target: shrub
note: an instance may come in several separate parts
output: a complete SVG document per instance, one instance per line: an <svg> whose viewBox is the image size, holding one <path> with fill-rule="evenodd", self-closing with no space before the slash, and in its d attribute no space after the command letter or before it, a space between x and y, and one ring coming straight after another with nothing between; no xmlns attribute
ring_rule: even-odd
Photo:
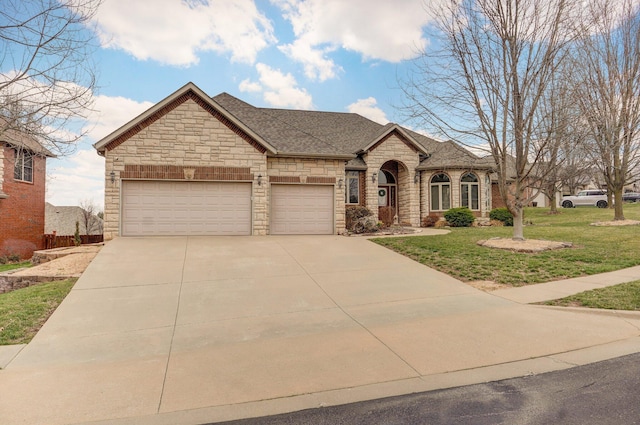
<svg viewBox="0 0 640 425"><path fill-rule="evenodd" d="M74 235L74 245L76 246L80 246L82 242L79 229L79 221L76 221L75 226L76 224L76 227Z"/></svg>
<svg viewBox="0 0 640 425"><path fill-rule="evenodd" d="M489 215L490 219L502 222L504 226L513 226L513 216L507 208L496 208L491 210Z"/></svg>
<svg viewBox="0 0 640 425"><path fill-rule="evenodd" d="M474 222L475 218L472 212L469 208L465 207L460 207L456 208L452 208L448 210L443 214L445 218L451 227L469 227Z"/></svg>
<svg viewBox="0 0 640 425"><path fill-rule="evenodd" d="M348 206L345 211L346 226L348 230L352 230L351 228L358 219L372 215L372 212L363 206Z"/></svg>
<svg viewBox="0 0 640 425"><path fill-rule="evenodd" d="M429 215L422 218L422 227L434 227L439 220L440 218L436 215Z"/></svg>
<svg viewBox="0 0 640 425"><path fill-rule="evenodd" d="M347 206L345 212L345 227L348 232L357 234L368 233L375 233L379 231L381 227L385 227L383 221L376 221L373 216L373 214L370 210L363 206Z"/></svg>

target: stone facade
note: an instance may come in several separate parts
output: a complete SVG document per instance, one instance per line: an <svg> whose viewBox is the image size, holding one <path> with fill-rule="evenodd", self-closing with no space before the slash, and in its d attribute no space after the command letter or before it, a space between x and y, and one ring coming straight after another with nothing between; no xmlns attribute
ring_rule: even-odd
<svg viewBox="0 0 640 425"><path fill-rule="evenodd" d="M378 173L384 164L391 160L398 163L397 201L398 205L398 221L416 227L420 225L420 186L414 183L414 171L419 162L419 155L417 150L401 139L399 135L394 133L373 147L364 158L368 168L365 179L366 185L366 207L378 218L378 182L373 182L372 175Z"/></svg>
<svg viewBox="0 0 640 425"><path fill-rule="evenodd" d="M268 225L267 208L267 188L265 184L257 185L257 175L267 176L267 157L193 100L189 99L141 130L121 144L105 152L105 194L104 231L105 241L119 235L121 178L127 165L171 165L188 169L195 167L244 167L249 169L252 176L253 214L252 220L253 234L260 235L266 234ZM111 182L111 170L115 173L114 183Z"/></svg>
<svg viewBox="0 0 640 425"><path fill-rule="evenodd" d="M335 213L334 211L336 233L343 233L345 229L345 189L344 185L345 177L345 161L332 159L288 158L273 157L267 159L269 181L270 185L280 183L315 184L326 184L334 186L334 195ZM343 182L341 185L337 184L341 178ZM267 202L269 205L269 198Z"/></svg>
<svg viewBox="0 0 640 425"><path fill-rule="evenodd" d="M108 240L120 234L122 182L129 180L162 180L231 181L251 183L251 235L270 234L270 209L272 187L279 184L308 186L324 185L333 189L334 235L345 231L345 196L347 177L345 169L347 162L359 173L359 205L366 206L378 220L379 213L403 225L420 226L422 218L432 213L442 215L443 211L432 211L430 204L430 179L438 170L418 171L421 161L428 157L427 143L396 125L392 125L376 140L361 140L360 151L346 151L358 133L348 134L349 128L372 128L378 124L354 118L354 114L309 114L309 119L299 112L255 108L223 93L212 100L192 84L188 84L117 132L97 143L96 148L106 157L104 238ZM395 192L395 210L378 208L379 174L382 169L395 177L389 188ZM490 192L486 168L477 172L480 204L474 214L485 217L491 207ZM460 205L460 178L467 170L447 168L446 173L450 178L452 208ZM335 122L344 122L339 131L334 131ZM292 223L299 219L292 216Z"/></svg>

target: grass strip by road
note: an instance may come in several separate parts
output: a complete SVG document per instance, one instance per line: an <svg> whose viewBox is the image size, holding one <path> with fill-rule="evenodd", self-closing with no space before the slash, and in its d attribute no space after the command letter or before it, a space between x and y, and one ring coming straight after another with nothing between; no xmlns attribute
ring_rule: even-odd
<svg viewBox="0 0 640 425"><path fill-rule="evenodd" d="M590 226L592 222L613 220L613 210L583 207L572 209L561 209L557 215L549 215L547 208L526 208L524 236L529 239L540 239L573 243L573 247L536 253L521 253L478 246L477 241L496 237L511 238L513 228L509 227L488 227L454 228L446 235L372 239L377 243L409 257L423 264L443 272L463 281L488 281L515 286L520 286L607 272L640 265L640 225L630 226ZM624 212L627 219L640 220L640 204L624 204Z"/></svg>
<svg viewBox="0 0 640 425"><path fill-rule="evenodd" d="M587 291L568 297L543 303L544 305L559 306L586 307L591 308L621 310L640 311L640 280L636 281L630 282L603 288Z"/></svg>
<svg viewBox="0 0 640 425"><path fill-rule="evenodd" d="M77 279L69 279L69 280L50 282L16 290L0 295L0 345L23 344L30 341L70 291Z"/></svg>

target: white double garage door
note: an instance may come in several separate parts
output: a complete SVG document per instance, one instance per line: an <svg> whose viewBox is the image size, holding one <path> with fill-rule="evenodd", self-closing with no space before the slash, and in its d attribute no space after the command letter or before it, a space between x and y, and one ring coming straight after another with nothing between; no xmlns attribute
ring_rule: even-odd
<svg viewBox="0 0 640 425"><path fill-rule="evenodd" d="M252 184L244 182L190 182L122 180L121 232L122 236L224 235L252 235ZM298 185L272 184L270 190L270 205L269 210L271 234L334 234L334 188L329 185Z"/></svg>

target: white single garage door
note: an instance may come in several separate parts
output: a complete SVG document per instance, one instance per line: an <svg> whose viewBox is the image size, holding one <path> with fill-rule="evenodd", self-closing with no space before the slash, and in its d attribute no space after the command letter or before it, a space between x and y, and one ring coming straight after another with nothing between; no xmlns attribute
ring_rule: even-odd
<svg viewBox="0 0 640 425"><path fill-rule="evenodd" d="M171 235L251 235L251 184L232 182L192 182L146 181L122 181L122 236Z"/></svg>
<svg viewBox="0 0 640 425"><path fill-rule="evenodd" d="M334 234L334 186L322 185L288 185L272 184L271 189L271 207L270 234Z"/></svg>

